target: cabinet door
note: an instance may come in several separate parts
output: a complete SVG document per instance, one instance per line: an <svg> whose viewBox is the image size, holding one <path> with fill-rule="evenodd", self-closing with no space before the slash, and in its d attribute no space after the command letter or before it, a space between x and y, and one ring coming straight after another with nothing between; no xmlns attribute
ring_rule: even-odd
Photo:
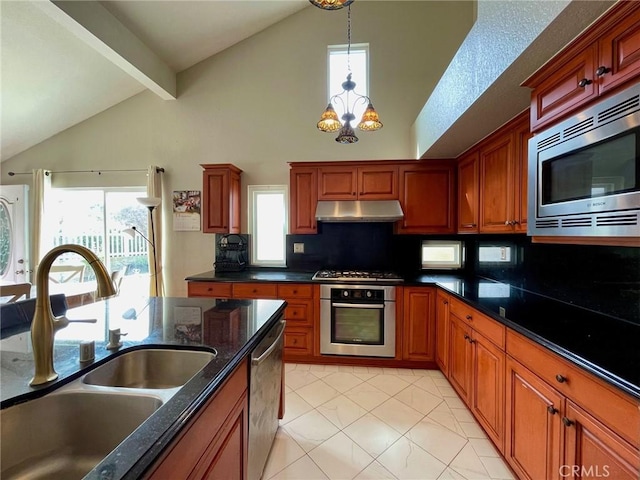
<svg viewBox="0 0 640 480"><path fill-rule="evenodd" d="M560 479L562 429L561 417L563 413L564 397L524 367L507 357L506 400L506 427L504 456L520 479L537 480Z"/></svg>
<svg viewBox="0 0 640 480"><path fill-rule="evenodd" d="M471 330L463 320L451 313L449 317L450 335L449 379L452 385L465 402L469 405L471 398L472 353L472 345L470 342L471 336L470 334Z"/></svg>
<svg viewBox="0 0 640 480"><path fill-rule="evenodd" d="M514 153L513 136L511 132L507 132L482 148L480 152L480 233L512 232L513 228L511 223L514 218L513 210L514 196Z"/></svg>
<svg viewBox="0 0 640 480"><path fill-rule="evenodd" d="M399 170L400 184L399 188L400 200L404 214L404 218L399 224L398 233L455 233L455 178L454 163L446 161L432 161L426 160L423 165L413 165L401 166Z"/></svg>
<svg viewBox="0 0 640 480"><path fill-rule="evenodd" d="M357 171L356 167L348 166L332 166L330 167L320 167L318 170L318 200L355 200L357 196Z"/></svg>
<svg viewBox="0 0 640 480"><path fill-rule="evenodd" d="M398 200L398 166L389 165L387 166L376 166L358 167L357 172L358 200Z"/></svg>
<svg viewBox="0 0 640 480"><path fill-rule="evenodd" d="M471 406L472 411L501 453L504 451L504 402L505 392L504 388L505 372L505 353L480 334L474 331L472 335L473 351L472 399Z"/></svg>
<svg viewBox="0 0 640 480"><path fill-rule="evenodd" d="M572 402L568 400L564 421L566 426L564 470L576 466L580 468L579 475L569 471L560 472L562 476L570 476L574 478L610 478L618 480L637 480L640 469L640 463L638 449L633 447L623 440L619 436ZM563 475L571 473L574 475Z"/></svg>
<svg viewBox="0 0 640 480"><path fill-rule="evenodd" d="M241 230L241 186L240 175L234 172L230 172L229 185L229 224L228 233L233 234L238 234Z"/></svg>
<svg viewBox="0 0 640 480"><path fill-rule="evenodd" d="M527 112L522 118L515 127L515 146L516 153L514 177L514 197L515 201L514 208L515 231L520 232L527 232L528 204L528 142L531 137L529 114Z"/></svg>
<svg viewBox="0 0 640 480"><path fill-rule="evenodd" d="M561 66L539 84L532 93L531 112L531 127L532 131L538 130L543 126L570 113L576 108L596 98L598 94L597 87L594 81L595 64L597 57L597 44L593 44L572 56L565 64Z"/></svg>
<svg viewBox="0 0 640 480"><path fill-rule="evenodd" d="M435 360L435 289L428 287L422 287L420 288L404 288L403 303L404 314L403 325L404 336L403 337L403 358L406 360L429 361Z"/></svg>
<svg viewBox="0 0 640 480"><path fill-rule="evenodd" d="M317 200L317 187L318 185L316 168L292 168L290 172L290 233L295 234L313 234L317 233L317 227L315 215Z"/></svg>
<svg viewBox="0 0 640 480"><path fill-rule="evenodd" d="M603 74L596 76L600 93L607 92L640 75L640 18L637 2L628 2L629 6L633 5L634 10L629 12L604 35L600 38L599 45L600 62L597 68L603 67Z"/></svg>
<svg viewBox="0 0 640 480"><path fill-rule="evenodd" d="M203 233L228 233L230 208L229 197L230 188L228 171L224 169L206 169L203 173Z"/></svg>
<svg viewBox="0 0 640 480"><path fill-rule="evenodd" d="M475 151L466 155L460 159L458 166L458 233L478 233L479 213L479 152Z"/></svg>
<svg viewBox="0 0 640 480"><path fill-rule="evenodd" d="M449 338L449 296L438 290L436 296L436 347L435 358L438 365L445 376L448 376Z"/></svg>

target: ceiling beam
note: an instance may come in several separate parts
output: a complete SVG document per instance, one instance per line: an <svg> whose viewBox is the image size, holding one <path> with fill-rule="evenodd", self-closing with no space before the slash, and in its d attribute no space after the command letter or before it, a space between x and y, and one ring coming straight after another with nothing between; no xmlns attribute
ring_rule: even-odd
<svg viewBox="0 0 640 480"><path fill-rule="evenodd" d="M176 75L166 63L162 61L158 55L149 48L98 2L60 1L39 1L34 3L48 15L88 45L149 89L165 100L176 99Z"/></svg>

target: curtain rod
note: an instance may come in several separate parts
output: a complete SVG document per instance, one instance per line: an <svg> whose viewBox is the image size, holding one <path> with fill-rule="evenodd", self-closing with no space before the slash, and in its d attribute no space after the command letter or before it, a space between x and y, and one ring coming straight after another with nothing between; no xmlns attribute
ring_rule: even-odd
<svg viewBox="0 0 640 480"><path fill-rule="evenodd" d="M96 173L100 175L104 172L146 172L146 169L105 169L101 170L89 170L67 171L46 171L44 174L48 176L51 173L59 174L64 173ZM12 171L8 172L8 176L23 175L32 175L32 172L13 172ZM156 167L156 173L164 173L165 169L161 167Z"/></svg>

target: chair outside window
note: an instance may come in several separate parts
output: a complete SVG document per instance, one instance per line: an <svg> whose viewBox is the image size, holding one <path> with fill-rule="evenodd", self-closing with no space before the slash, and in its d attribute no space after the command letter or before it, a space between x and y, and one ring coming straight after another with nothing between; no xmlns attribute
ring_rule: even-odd
<svg viewBox="0 0 640 480"><path fill-rule="evenodd" d="M0 285L0 297L11 297L5 303L12 303L18 301L22 296L29 300L31 291L32 283L26 283L7 285Z"/></svg>
<svg viewBox="0 0 640 480"><path fill-rule="evenodd" d="M57 284L64 283L70 283L83 282L84 280L85 265L53 265L50 270L49 275L50 281Z"/></svg>

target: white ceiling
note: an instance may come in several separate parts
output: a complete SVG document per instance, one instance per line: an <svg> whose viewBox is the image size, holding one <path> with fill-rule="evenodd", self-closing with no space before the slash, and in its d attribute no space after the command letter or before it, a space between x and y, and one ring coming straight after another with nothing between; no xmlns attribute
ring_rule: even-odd
<svg viewBox="0 0 640 480"><path fill-rule="evenodd" d="M195 1L185 0L155 1L151 0L129 1L112 0L101 2L51 2L47 0L0 0L0 94L1 104L0 143L0 160L5 160L54 135L148 88L167 99L175 95L175 74L241 41L310 5L307 0L267 0Z"/></svg>

